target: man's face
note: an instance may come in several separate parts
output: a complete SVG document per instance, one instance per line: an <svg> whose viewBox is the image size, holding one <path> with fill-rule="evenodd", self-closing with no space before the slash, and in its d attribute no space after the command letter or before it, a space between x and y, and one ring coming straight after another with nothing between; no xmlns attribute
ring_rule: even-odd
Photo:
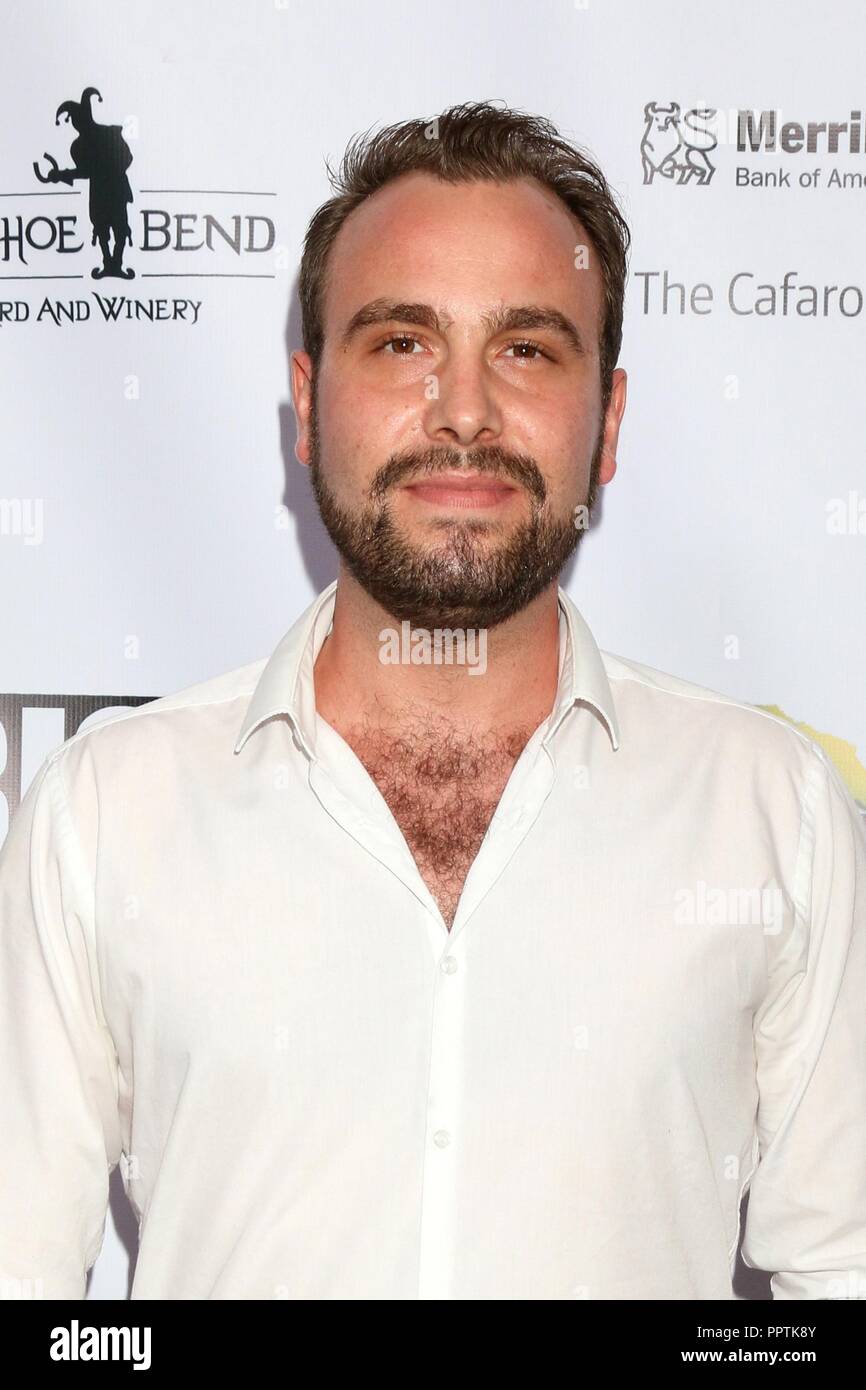
<svg viewBox="0 0 866 1390"><path fill-rule="evenodd" d="M613 477L619 424L625 404L625 372L616 371L606 418L602 421L598 354L604 281L586 233L556 197L534 181L449 185L427 174L413 173L396 180L365 201L345 222L332 246L323 308L325 344L317 373L305 352L292 354L293 395L300 428L296 453L308 466L324 523L353 577L391 616L420 627L490 628L518 612L554 580L581 537L597 486Z"/></svg>

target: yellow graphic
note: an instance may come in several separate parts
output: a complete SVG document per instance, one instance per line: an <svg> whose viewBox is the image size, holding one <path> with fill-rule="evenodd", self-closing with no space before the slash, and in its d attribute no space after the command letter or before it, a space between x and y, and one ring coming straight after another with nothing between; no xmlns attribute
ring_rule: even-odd
<svg viewBox="0 0 866 1390"><path fill-rule="evenodd" d="M794 720L776 705L758 705L757 707L784 719L820 745L828 755L841 775L853 797L862 809L866 809L866 769L859 759L854 745L834 735L818 731L805 722Z"/></svg>

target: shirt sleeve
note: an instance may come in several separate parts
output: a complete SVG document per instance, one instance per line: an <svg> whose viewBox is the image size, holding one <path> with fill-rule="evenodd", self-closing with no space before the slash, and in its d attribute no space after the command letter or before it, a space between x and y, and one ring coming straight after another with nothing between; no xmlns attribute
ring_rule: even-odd
<svg viewBox="0 0 866 1390"><path fill-rule="evenodd" d="M87 1272L101 1250L108 1204L109 1174L120 1158L116 1055L101 1009L95 947L93 873L88 874L67 799L59 757L54 753L42 764L14 816L0 853L0 1150L0 1298L83 1299Z"/></svg>
<svg viewBox="0 0 866 1390"><path fill-rule="evenodd" d="M814 743L805 789L794 901L793 931L779 951L768 994L754 1017L758 1093L759 1162L751 1184L742 1252L746 1264L770 1272L773 1299L866 1299L866 832L853 798L827 755Z"/></svg>

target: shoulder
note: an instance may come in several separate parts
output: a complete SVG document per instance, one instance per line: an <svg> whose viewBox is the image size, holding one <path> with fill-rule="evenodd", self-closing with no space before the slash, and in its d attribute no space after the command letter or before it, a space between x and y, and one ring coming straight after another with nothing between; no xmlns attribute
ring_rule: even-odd
<svg viewBox="0 0 866 1390"><path fill-rule="evenodd" d="M266 663L266 657L134 707L119 706L102 711L51 752L46 761L60 763L64 770L71 772L83 762L92 761L107 766L115 766L132 758L152 761L169 751L176 757L183 750L184 756L205 758L231 751L249 701Z"/></svg>
<svg viewBox="0 0 866 1390"><path fill-rule="evenodd" d="M623 734L637 738L647 734L661 747L681 745L693 752L698 748L720 750L736 761L776 760L804 773L815 762L828 763L827 754L815 737L783 714L779 708L749 702L613 653L601 652Z"/></svg>

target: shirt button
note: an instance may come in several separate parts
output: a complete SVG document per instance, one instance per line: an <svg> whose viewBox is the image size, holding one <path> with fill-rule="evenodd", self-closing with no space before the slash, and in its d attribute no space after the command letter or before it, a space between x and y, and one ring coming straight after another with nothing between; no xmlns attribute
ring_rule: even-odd
<svg viewBox="0 0 866 1390"><path fill-rule="evenodd" d="M434 1142L438 1148L445 1148L450 1144L451 1136L449 1132L445 1130L439 1130L433 1135Z"/></svg>
<svg viewBox="0 0 866 1390"><path fill-rule="evenodd" d="M443 972L447 974L452 974L458 969L458 963L456 958L451 955L447 955L440 961L440 967Z"/></svg>

